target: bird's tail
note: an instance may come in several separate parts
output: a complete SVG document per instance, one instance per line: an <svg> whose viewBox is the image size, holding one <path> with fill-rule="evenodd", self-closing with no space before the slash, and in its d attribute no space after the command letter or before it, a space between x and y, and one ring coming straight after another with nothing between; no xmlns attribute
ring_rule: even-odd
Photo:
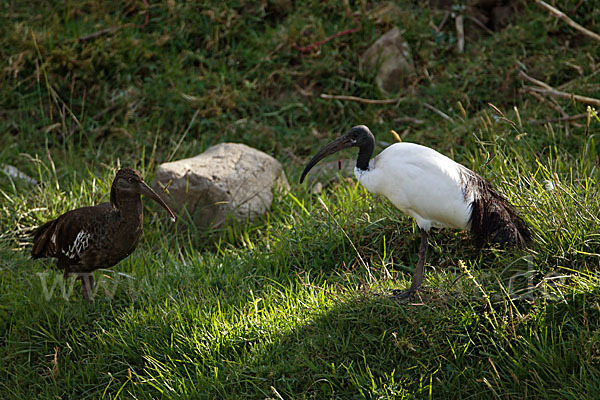
<svg viewBox="0 0 600 400"><path fill-rule="evenodd" d="M31 253L32 259L41 258L55 255L57 247L56 244L56 236L53 241L52 236L55 235L58 218L47 222L36 229L33 233L33 245Z"/></svg>
<svg viewBox="0 0 600 400"><path fill-rule="evenodd" d="M496 243L507 247L511 246L524 247L531 241L531 234L529 228L525 222L518 214L514 206L503 196L492 188L489 182L480 176L473 173L469 175L470 184L473 184L473 199L471 216L470 220L471 230L475 244L480 247L487 243Z"/></svg>

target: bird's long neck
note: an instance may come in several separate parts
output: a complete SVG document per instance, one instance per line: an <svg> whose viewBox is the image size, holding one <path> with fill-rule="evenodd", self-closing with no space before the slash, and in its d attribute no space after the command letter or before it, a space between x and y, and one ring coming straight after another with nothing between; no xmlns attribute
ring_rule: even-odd
<svg viewBox="0 0 600 400"><path fill-rule="evenodd" d="M111 187L110 202L113 207L119 211L121 216L126 219L132 217L141 221L143 217L143 207L140 194L136 193L127 193L118 190L114 187Z"/></svg>
<svg viewBox="0 0 600 400"><path fill-rule="evenodd" d="M371 135L367 141L359 147L359 153L357 159L356 167L360 170L365 171L369 169L369 162L374 150L374 139Z"/></svg>

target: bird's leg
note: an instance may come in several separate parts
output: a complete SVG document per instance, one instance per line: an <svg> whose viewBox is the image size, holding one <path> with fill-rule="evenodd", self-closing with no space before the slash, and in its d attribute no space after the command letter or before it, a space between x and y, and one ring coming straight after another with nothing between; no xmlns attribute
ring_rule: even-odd
<svg viewBox="0 0 600 400"><path fill-rule="evenodd" d="M79 274L78 275L78 279L81 280L83 297L86 302L90 302L91 300L92 295L93 279L93 273L81 273Z"/></svg>
<svg viewBox="0 0 600 400"><path fill-rule="evenodd" d="M426 256L428 248L428 238L427 233L424 229L420 229L421 239L420 247L419 252L419 259L413 275L411 286L408 290L403 291L399 290L394 290L392 298L396 300L401 302L410 300L414 294L418 289L421 285L423 280L424 274L424 265L426 260Z"/></svg>

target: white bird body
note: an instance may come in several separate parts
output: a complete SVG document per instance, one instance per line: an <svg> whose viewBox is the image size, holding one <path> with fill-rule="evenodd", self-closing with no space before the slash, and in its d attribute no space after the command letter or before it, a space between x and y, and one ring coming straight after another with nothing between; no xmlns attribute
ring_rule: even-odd
<svg viewBox="0 0 600 400"><path fill-rule="evenodd" d="M394 206L415 219L419 227L428 232L432 227L441 228L469 229L473 197L473 193L466 190L466 182L461 172L466 168L431 148L412 143L401 142L391 145L370 161L368 170L355 169L355 177L370 193L384 195Z"/></svg>
<svg viewBox="0 0 600 400"><path fill-rule="evenodd" d="M433 227L464 229L469 229L478 248L486 242L493 242L506 246L523 246L530 240L530 232L526 224L518 215L511 204L483 178L474 172L430 148L412 143L397 143L388 147L372 160L375 139L367 126L360 125L353 128L344 135L331 142L319 151L309 162L302 173L301 182L312 167L326 156L349 147L359 147L355 174L356 178L370 193L383 195L399 209L415 219L420 229L421 243L419 250L419 258L410 287L407 291L398 292L394 297L399 300L409 299L422 284L428 244L428 231Z"/></svg>

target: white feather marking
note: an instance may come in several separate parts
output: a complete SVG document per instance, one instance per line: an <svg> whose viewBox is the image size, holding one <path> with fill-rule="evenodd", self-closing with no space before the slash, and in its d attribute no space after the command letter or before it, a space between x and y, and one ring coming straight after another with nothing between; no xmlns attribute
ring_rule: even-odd
<svg viewBox="0 0 600 400"><path fill-rule="evenodd" d="M77 235L74 242L65 252L65 250L61 251L68 257L72 259L76 257L81 255L89 246L89 239L91 238L91 234L86 232L82 230Z"/></svg>

